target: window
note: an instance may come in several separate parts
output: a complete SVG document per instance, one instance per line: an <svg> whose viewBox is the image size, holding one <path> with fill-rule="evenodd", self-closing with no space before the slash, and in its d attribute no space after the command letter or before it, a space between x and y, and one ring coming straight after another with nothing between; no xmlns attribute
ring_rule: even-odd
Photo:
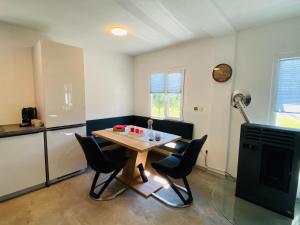
<svg viewBox="0 0 300 225"><path fill-rule="evenodd" d="M300 128L300 58L299 57L295 58L288 58L280 59L279 64L279 69L277 85L276 102L276 125L283 126L283 127Z"/></svg>
<svg viewBox="0 0 300 225"><path fill-rule="evenodd" d="M184 77L183 72L171 72L166 74L165 73L151 74L150 79L150 84L151 106L151 116L155 118L159 118L163 119L166 118L171 119L175 119L179 120L182 119L183 91L183 85Z"/></svg>

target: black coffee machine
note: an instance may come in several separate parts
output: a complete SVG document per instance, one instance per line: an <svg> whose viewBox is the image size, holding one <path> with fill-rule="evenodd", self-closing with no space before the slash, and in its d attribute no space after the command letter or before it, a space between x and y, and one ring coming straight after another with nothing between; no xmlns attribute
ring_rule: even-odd
<svg viewBox="0 0 300 225"><path fill-rule="evenodd" d="M31 120L33 119L37 119L37 109L33 107L29 107L27 108L23 108L21 112L22 116L22 123L19 125L22 127L31 126Z"/></svg>

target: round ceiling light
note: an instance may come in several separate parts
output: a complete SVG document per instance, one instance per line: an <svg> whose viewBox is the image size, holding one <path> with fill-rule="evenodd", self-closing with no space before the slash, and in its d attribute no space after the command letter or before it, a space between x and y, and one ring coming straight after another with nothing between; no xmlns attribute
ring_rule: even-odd
<svg viewBox="0 0 300 225"><path fill-rule="evenodd" d="M126 36L128 33L127 29L123 27L118 26L114 26L110 28L110 31L113 35L118 36Z"/></svg>

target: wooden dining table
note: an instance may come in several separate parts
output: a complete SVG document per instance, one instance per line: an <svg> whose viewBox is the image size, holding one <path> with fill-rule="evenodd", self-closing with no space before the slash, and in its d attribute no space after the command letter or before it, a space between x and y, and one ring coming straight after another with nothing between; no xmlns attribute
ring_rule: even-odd
<svg viewBox="0 0 300 225"><path fill-rule="evenodd" d="M123 169L121 174L116 177L122 182L129 186L136 191L145 197L149 197L152 193L157 191L163 187L163 184L160 179L155 179L158 177L149 173L147 177L149 182L144 182L141 178L140 173L137 166L142 163L145 169L148 153L149 151L155 148L168 143L174 141L181 139L181 137L179 136L163 132L152 130L154 134L158 132L160 137L160 141L153 140L149 140L149 134L150 130L140 127L130 125L125 128L125 131L121 132L119 131L115 131L111 128L95 131L91 132L94 136L102 138L127 148L131 151L129 151L129 159L126 165ZM142 130L142 134L138 134L134 132L131 132L131 128Z"/></svg>

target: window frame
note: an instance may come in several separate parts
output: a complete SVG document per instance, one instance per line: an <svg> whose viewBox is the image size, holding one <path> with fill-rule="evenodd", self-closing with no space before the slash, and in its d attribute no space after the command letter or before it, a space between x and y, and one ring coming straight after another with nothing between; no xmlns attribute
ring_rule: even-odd
<svg viewBox="0 0 300 225"><path fill-rule="evenodd" d="M150 73L148 81L148 91L150 100L148 101L150 102L149 107L149 112L150 118L164 120L164 119L169 120L179 121L183 121L183 117L184 99L184 93L185 73L185 69L171 69L173 70L169 70L162 72L154 72ZM175 117L168 116L169 112L169 94L167 91L168 79L165 80L165 87L164 94L163 92L165 98L164 105L164 117L153 116L152 113L152 94L154 93L150 93L151 83L151 75L154 74L164 74L167 78L167 76L172 73L180 73L182 77L180 99L180 113L179 118Z"/></svg>
<svg viewBox="0 0 300 225"><path fill-rule="evenodd" d="M274 56L274 57L273 63L274 61L273 69L273 78L271 82L271 92L270 96L271 96L269 103L269 112L268 116L269 120L269 123L273 125L276 125L277 114L276 110L277 96L278 89L279 83L278 85L279 79L280 61L283 59L288 59L299 58L300 60L300 51L295 51L297 52L289 53L285 53L279 54Z"/></svg>

